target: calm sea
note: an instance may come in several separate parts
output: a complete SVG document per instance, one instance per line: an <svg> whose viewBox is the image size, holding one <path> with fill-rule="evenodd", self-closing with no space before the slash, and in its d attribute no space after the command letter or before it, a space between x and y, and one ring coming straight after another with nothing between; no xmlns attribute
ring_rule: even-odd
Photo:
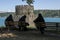
<svg viewBox="0 0 60 40"><path fill-rule="evenodd" d="M45 22L60 22L60 18L44 18ZM4 22L5 22L6 17L0 17L0 27L3 26L5 26Z"/></svg>
<svg viewBox="0 0 60 40"><path fill-rule="evenodd" d="M0 17L0 27L3 26L5 26L4 22L5 22L6 17Z"/></svg>

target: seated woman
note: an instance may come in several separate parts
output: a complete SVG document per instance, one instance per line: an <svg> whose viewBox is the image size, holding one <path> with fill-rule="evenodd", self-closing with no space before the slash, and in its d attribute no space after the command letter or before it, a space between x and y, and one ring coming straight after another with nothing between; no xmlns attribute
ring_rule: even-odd
<svg viewBox="0 0 60 40"><path fill-rule="evenodd" d="M21 30L26 31L27 29L27 27L26 26L30 25L27 23L26 22L25 18L26 20L26 15L25 15L21 17L18 22L19 30L20 31Z"/></svg>
<svg viewBox="0 0 60 40"><path fill-rule="evenodd" d="M40 30L41 34L44 34L45 29L43 28L46 28L44 19L43 18L41 14L38 14L38 16L34 21L35 24L38 30Z"/></svg>
<svg viewBox="0 0 60 40"><path fill-rule="evenodd" d="M9 15L5 20L5 25L8 30L12 28L10 27L15 25L14 24L13 22L14 22L12 18L12 15Z"/></svg>

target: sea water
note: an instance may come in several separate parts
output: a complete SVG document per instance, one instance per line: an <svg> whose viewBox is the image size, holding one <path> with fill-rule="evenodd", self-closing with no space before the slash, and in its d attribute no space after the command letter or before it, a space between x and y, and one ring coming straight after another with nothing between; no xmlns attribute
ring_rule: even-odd
<svg viewBox="0 0 60 40"><path fill-rule="evenodd" d="M60 22L60 18L44 18L45 22ZM8 17L0 17L0 27L3 27L1 26L5 27L5 19Z"/></svg>

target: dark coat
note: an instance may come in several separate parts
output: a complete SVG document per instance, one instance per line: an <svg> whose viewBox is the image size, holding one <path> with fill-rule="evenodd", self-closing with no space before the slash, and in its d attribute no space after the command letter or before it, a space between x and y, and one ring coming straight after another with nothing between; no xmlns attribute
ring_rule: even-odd
<svg viewBox="0 0 60 40"><path fill-rule="evenodd" d="M30 24L26 23L26 16L25 15L23 16L19 19L19 21L18 25L21 26L28 26Z"/></svg>
<svg viewBox="0 0 60 40"><path fill-rule="evenodd" d="M9 15L5 20L5 25L8 26L12 26L14 21L13 20L12 15Z"/></svg>
<svg viewBox="0 0 60 40"><path fill-rule="evenodd" d="M10 15L4 20L7 21L13 21L12 15Z"/></svg>
<svg viewBox="0 0 60 40"><path fill-rule="evenodd" d="M34 21L35 25L38 27L45 27L45 22L42 15L40 13L38 16Z"/></svg>
<svg viewBox="0 0 60 40"><path fill-rule="evenodd" d="M41 14L39 14L39 16L34 20L35 24L37 22L45 22Z"/></svg>
<svg viewBox="0 0 60 40"><path fill-rule="evenodd" d="M27 30L27 27L25 27L29 25L30 24L26 23L26 16L25 15L20 18L18 23L19 29L20 30ZM21 29L21 28L22 28L23 29Z"/></svg>
<svg viewBox="0 0 60 40"><path fill-rule="evenodd" d="M25 21L26 17L25 15L23 16L18 20L21 21Z"/></svg>

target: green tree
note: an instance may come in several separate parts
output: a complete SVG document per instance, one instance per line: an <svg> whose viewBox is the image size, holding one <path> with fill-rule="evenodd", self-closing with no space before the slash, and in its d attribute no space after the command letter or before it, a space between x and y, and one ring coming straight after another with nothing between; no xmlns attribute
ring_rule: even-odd
<svg viewBox="0 0 60 40"><path fill-rule="evenodd" d="M25 2L29 5L33 4L34 0L21 0L23 1L27 1Z"/></svg>

